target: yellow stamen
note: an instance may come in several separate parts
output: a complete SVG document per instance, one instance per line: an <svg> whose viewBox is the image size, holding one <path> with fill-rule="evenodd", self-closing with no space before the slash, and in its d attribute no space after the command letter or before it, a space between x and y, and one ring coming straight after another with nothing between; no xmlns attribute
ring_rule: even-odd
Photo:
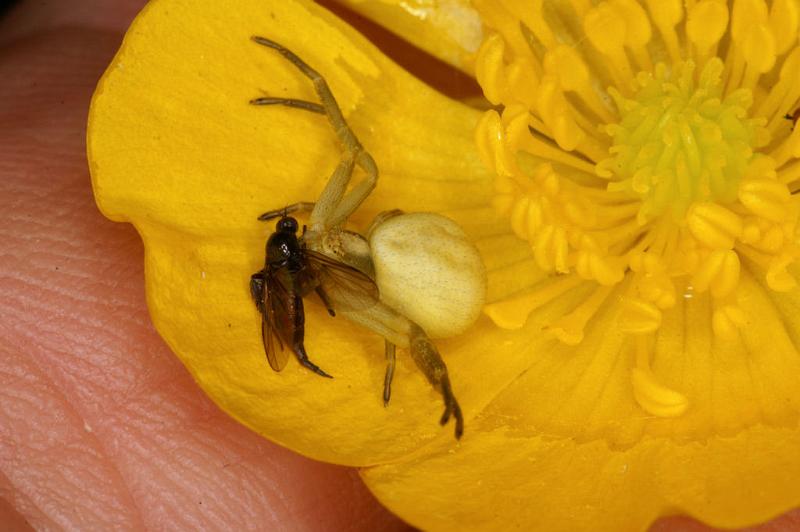
<svg viewBox="0 0 800 532"><path fill-rule="evenodd" d="M725 305L715 309L712 318L712 326L714 333L722 338L729 339L735 337L739 328L745 324L746 320L744 313L739 307L732 305Z"/></svg>
<svg viewBox="0 0 800 532"><path fill-rule="evenodd" d="M661 311L652 303L634 298L627 298L623 304L623 312L620 321L620 326L624 332L631 334L646 334L655 332L661 326L662 315Z"/></svg>
<svg viewBox="0 0 800 532"><path fill-rule="evenodd" d="M638 337L636 344L636 366L632 371L631 377L634 395L638 403L646 412L659 417L673 417L682 415L688 409L689 401L685 396L659 383L651 369L649 361L650 355L648 350L646 337Z"/></svg>
<svg viewBox="0 0 800 532"><path fill-rule="evenodd" d="M794 0L773 0L769 16L769 24L771 32L775 39L775 52L780 55L786 52L796 41L796 37L798 34L798 24L800 21L800 6Z"/></svg>
<svg viewBox="0 0 800 532"><path fill-rule="evenodd" d="M726 5L715 1L704 0L694 5L688 14L686 28L687 36L693 48L694 61L701 66L705 64L708 59L715 52L717 44L724 34L728 21L728 11Z"/></svg>
<svg viewBox="0 0 800 532"><path fill-rule="evenodd" d="M496 303L490 303L484 307L485 313L501 327L509 329L517 329L523 327L528 316L531 312L581 284L581 279L573 275L558 278L549 282L545 282L542 286L526 294L510 299Z"/></svg>
<svg viewBox="0 0 800 532"><path fill-rule="evenodd" d="M710 289L713 296L717 298L725 297L733 291L738 283L740 268L738 255L731 250L715 250L709 254L692 276L692 285L697 292L701 293Z"/></svg>
<svg viewBox="0 0 800 532"><path fill-rule="evenodd" d="M683 9L681 0L647 0L648 9L667 49L671 63L676 64L679 62L681 57L677 34L674 27L680 22L683 17Z"/></svg>
<svg viewBox="0 0 800 532"><path fill-rule="evenodd" d="M712 249L729 249L733 247L736 240L741 234L742 228L742 222L736 214L716 203L703 202L694 204L690 209L686 217L687 224L693 236L702 244Z"/></svg>
<svg viewBox="0 0 800 532"><path fill-rule="evenodd" d="M612 287L602 286L595 289L591 296L582 302L575 310L552 323L547 329L551 332L563 343L569 345L577 345L583 340L584 334L584 329L587 323L594 315L612 291Z"/></svg>

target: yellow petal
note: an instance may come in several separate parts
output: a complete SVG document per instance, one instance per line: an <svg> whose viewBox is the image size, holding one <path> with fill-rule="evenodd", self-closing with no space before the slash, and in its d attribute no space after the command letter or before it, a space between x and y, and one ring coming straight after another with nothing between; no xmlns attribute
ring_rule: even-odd
<svg viewBox="0 0 800 532"><path fill-rule="evenodd" d="M251 35L262 34L291 48L326 77L351 126L379 162L382 174L377 188L355 219L363 228L377 211L392 208L443 211L460 220L476 220L464 228L473 235L495 229L483 227L475 213L487 210L492 185L473 148L472 132L479 114L442 97L395 66L355 32L315 4L305 2L250 0L237 3L237 8L220 10L216 2L161 1L151 2L135 22L97 90L90 113L89 156L97 204L112 219L133 222L145 242L147 299L156 328L203 388L227 412L261 434L305 454L337 463L370 464L399 457L438 436L452 441L452 432L438 426L442 400L408 359L401 354L390 407L384 408L381 397L384 367L383 339L340 318L328 318L321 305L308 303L306 346L312 360L336 378L321 379L292 362L282 373L274 373L266 363L260 336L260 319L248 291L249 275L263 267L265 240L274 227L255 220L260 213L298 201L315 199L341 156L334 134L324 117L296 109L250 106L250 98L268 95L316 100L311 83L277 53L251 42ZM442 345L459 397L469 417L476 406L459 365L487 365L472 354L458 356Z"/></svg>
<svg viewBox="0 0 800 532"><path fill-rule="evenodd" d="M747 318L740 337L713 340L710 331L710 303L707 295L682 298L677 307L664 312L664 323L657 333L652 371L664 389L677 390L691 402L687 411L679 417L651 416L640 408L630 384L633 347L614 324L621 311L619 303L608 306L586 328L584 341L578 346L522 345L532 364L483 409L458 447L450 450L437 442L409 460L362 470L363 478L382 502L416 526L426 530L460 530L466 522L471 530L644 530L656 517L669 513L687 513L715 527L742 527L754 524L796 506L800 496L800 433L797 422L800 405L800 358L794 346L800 332L800 293L777 296L756 282L751 273L744 271L739 298ZM531 336L545 317L537 312L526 326Z"/></svg>
<svg viewBox="0 0 800 532"><path fill-rule="evenodd" d="M552 532L646 530L650 523L666 513L689 513L716 527L735 528L761 522L793 506L800 497L800 431L758 425L729 438L717 438L706 441L681 442L653 437L626 449L612 448L603 440L580 441L543 434L514 434L502 418L481 418L477 432L454 451L438 446L408 461L361 470L363 478L381 502L419 529L442 531L471 529L484 531L537 530ZM477 514L474 507L485 509Z"/></svg>
<svg viewBox="0 0 800 532"><path fill-rule="evenodd" d="M342 4L374 21L418 47L453 66L469 74L474 73L474 58L482 41L483 35L480 17L471 5L470 0L336 0Z"/></svg>

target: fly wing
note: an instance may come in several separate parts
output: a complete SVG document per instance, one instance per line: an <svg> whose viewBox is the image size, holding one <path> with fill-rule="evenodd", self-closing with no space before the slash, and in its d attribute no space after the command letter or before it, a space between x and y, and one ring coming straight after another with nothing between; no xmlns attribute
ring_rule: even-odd
<svg viewBox="0 0 800 532"><path fill-rule="evenodd" d="M288 319L288 307L287 302L289 294L279 279L269 273L264 274L266 290L262 324L262 337L266 355L271 368L276 371L281 371L287 364L289 357L289 352L285 347L281 338L279 327L285 327Z"/></svg>
<svg viewBox="0 0 800 532"><path fill-rule="evenodd" d="M311 270L312 274L329 298L335 310L344 311L355 311L367 309L379 302L379 290L375 282L368 275L353 267L321 253L306 249L306 253L308 266Z"/></svg>

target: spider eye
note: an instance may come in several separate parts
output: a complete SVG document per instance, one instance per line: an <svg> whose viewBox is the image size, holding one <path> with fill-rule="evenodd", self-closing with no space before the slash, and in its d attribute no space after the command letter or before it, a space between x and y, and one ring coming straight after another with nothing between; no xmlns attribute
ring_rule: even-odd
<svg viewBox="0 0 800 532"><path fill-rule="evenodd" d="M298 223L294 218L290 217L284 217L279 220L276 226L276 230L280 232L284 232L295 233L298 228Z"/></svg>

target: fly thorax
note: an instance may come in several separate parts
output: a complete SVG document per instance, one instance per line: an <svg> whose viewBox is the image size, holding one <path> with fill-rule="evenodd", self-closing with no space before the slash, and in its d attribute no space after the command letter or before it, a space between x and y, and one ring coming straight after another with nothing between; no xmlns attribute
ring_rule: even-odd
<svg viewBox="0 0 800 532"><path fill-rule="evenodd" d="M272 265L283 265L299 258L301 253L299 244L295 235L286 233L276 232L268 239L266 248L267 262Z"/></svg>

